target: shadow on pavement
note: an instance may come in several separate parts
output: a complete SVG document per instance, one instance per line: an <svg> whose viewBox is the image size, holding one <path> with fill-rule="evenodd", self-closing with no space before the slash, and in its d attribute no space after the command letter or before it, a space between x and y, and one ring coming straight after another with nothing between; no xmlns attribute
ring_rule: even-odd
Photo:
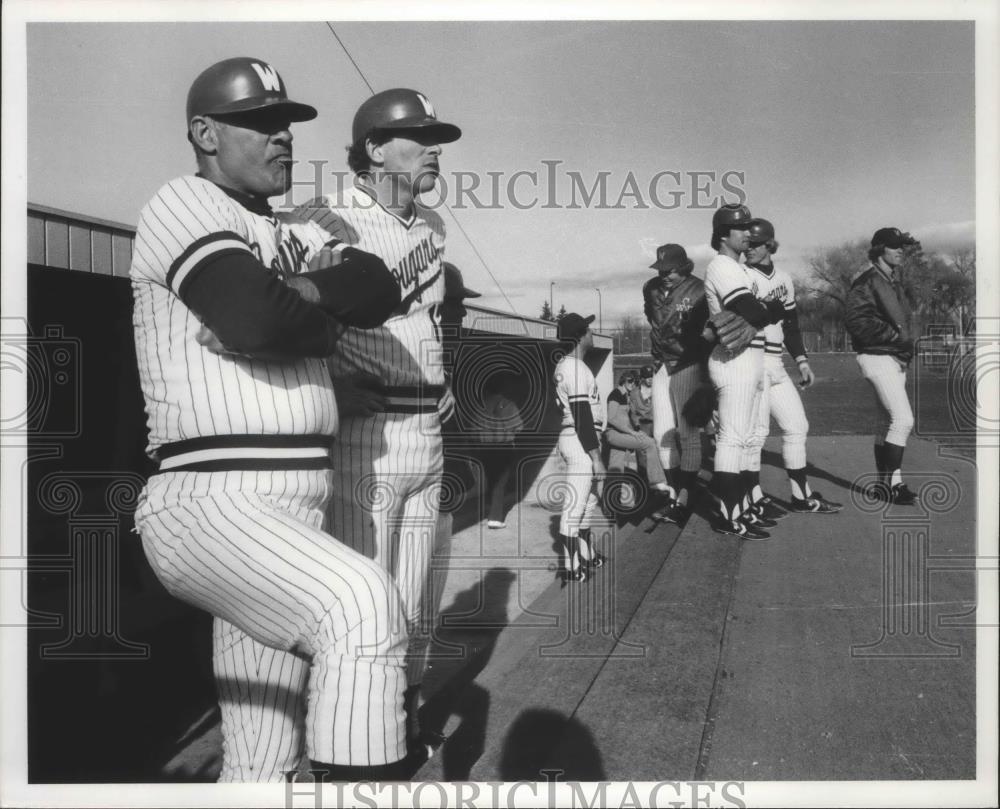
<svg viewBox="0 0 1000 809"><path fill-rule="evenodd" d="M440 664L455 668L454 674L427 700L420 712L421 725L428 730L441 733L452 715L460 717L460 724L448 737L438 754L442 756L445 781L467 780L472 766L484 750L490 702L489 692L473 682L488 663L500 633L508 624L507 604L510 589L517 576L509 568L492 568L473 585L457 594L453 603L441 613L440 625L434 636L435 647L449 650L449 657Z"/></svg>
<svg viewBox="0 0 1000 809"><path fill-rule="evenodd" d="M546 781L543 771L558 772L560 780L575 781L599 781L606 780L601 754L589 729L578 720L549 709L528 709L518 716L505 737L500 764L500 778L505 781Z"/></svg>

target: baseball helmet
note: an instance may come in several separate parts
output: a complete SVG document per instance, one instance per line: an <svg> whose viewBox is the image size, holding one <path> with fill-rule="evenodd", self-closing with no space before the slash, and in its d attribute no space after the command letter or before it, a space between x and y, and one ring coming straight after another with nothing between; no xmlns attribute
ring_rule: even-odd
<svg viewBox="0 0 1000 809"><path fill-rule="evenodd" d="M234 114L264 109L280 108L287 113L291 121L305 121L314 119L317 115L316 109L311 106L290 100L287 95L284 83L275 69L263 60L247 57L236 57L221 61L204 70L193 82L187 96L187 121L198 115Z"/></svg>
<svg viewBox="0 0 1000 809"><path fill-rule="evenodd" d="M760 245L774 240L775 236L775 232L772 223L765 219L759 218L755 218L750 222L749 231L749 240L752 245Z"/></svg>
<svg viewBox="0 0 1000 809"><path fill-rule="evenodd" d="M403 87L381 91L365 101L358 109L354 117L352 127L352 141L356 143L361 140L372 130L423 130L434 137L439 144L454 142L461 137L461 129L455 125L439 121L429 100L421 92Z"/></svg>
<svg viewBox="0 0 1000 809"><path fill-rule="evenodd" d="M741 204L727 204L718 209L713 216L712 223L713 230L723 230L736 228L741 229L749 227L753 217L748 207Z"/></svg>

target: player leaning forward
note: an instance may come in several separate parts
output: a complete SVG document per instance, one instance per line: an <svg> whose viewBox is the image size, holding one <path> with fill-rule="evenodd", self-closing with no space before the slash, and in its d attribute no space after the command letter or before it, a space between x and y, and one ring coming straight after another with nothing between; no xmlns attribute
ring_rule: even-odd
<svg viewBox="0 0 1000 809"><path fill-rule="evenodd" d="M297 214L318 224L330 236L382 257L396 279L402 300L383 326L367 331L347 329L328 363L340 396L341 386L361 377L375 378L386 401L382 411L343 418L333 453L335 489L330 512L333 532L393 575L399 587L411 639L407 659L409 742L415 753L433 741L417 724L417 710L435 609L431 563L435 545L443 461L439 405L445 393L445 372L441 350L440 311L446 287L444 270L445 228L440 216L417 199L436 187L441 146L461 137L459 127L439 120L427 97L413 89L398 88L377 93L361 105L354 116L348 162L355 175L353 186L341 192L317 198L298 209Z"/></svg>
<svg viewBox="0 0 1000 809"><path fill-rule="evenodd" d="M749 244L748 233L752 217L745 205L725 205L714 213L711 246L719 252L706 269L705 292L712 324L717 323L720 313L728 312L736 315L757 331L748 344L731 351L722 340L713 350L708 361L709 376L717 391L719 419L713 486L721 508L723 520L716 530L748 539L766 539L770 535L760 527L761 520L750 509L751 492L744 472L749 471L764 379L764 326L782 321L785 311L782 300L758 301L751 291L751 279L739 259Z"/></svg>
<svg viewBox="0 0 1000 809"><path fill-rule="evenodd" d="M207 68L191 85L187 104L188 136L196 155L198 173L173 179L157 191L140 215L131 269L137 358L150 431L148 452L160 464L143 491L135 519L146 556L159 579L173 595L214 614L214 664L221 706L224 757L221 781L273 780L298 764L302 734L309 759L333 778L398 777L392 765L405 757L404 659L407 637L397 588L382 568L321 529L332 486L329 446L339 418L325 362L346 325L382 322L394 303L394 285L383 262L339 244L314 225L280 218L269 209L267 198L287 192L292 148L291 122L314 119L315 108L290 101L275 69L261 60L235 57ZM308 695L267 699L261 678L299 667L308 673ZM343 259L335 274L323 271L302 275L309 257L325 246ZM302 722L305 734L281 732L282 725ZM367 295L354 309L345 301Z"/></svg>

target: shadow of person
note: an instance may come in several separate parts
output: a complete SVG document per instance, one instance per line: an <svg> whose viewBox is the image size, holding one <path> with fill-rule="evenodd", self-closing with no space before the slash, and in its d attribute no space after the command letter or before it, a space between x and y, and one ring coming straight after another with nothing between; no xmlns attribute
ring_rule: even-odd
<svg viewBox="0 0 1000 809"><path fill-rule="evenodd" d="M515 573L507 568L492 568L472 586L457 594L452 604L440 612L440 624L433 636L431 653L433 679L440 683L427 699L420 712L421 726L428 730L440 733L452 715L460 717L459 725L446 739L440 751L445 780L466 780L473 765L483 753L490 700L489 692L474 682L476 678L489 662L500 633L508 624L507 607L510 591L516 579ZM425 688L432 683L425 679Z"/></svg>
<svg viewBox="0 0 1000 809"><path fill-rule="evenodd" d="M565 716L556 710L535 708L521 713L510 727L505 738L499 766L499 779L506 781L546 781L546 770L550 779L553 772L559 773L559 781L606 781L602 758L589 729L576 718Z"/></svg>
<svg viewBox="0 0 1000 809"><path fill-rule="evenodd" d="M824 480L849 492L854 492L860 494L864 494L864 487L858 486L854 481L848 480L818 467L807 461L806 473L810 481ZM784 463L780 452L764 450L761 456L762 462L784 471Z"/></svg>

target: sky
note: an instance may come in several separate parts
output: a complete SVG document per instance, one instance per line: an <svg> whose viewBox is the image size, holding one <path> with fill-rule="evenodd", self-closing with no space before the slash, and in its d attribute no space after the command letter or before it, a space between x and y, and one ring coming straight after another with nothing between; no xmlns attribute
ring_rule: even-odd
<svg viewBox="0 0 1000 809"><path fill-rule="evenodd" d="M974 244L976 208L974 25L969 21L659 21L335 22L315 22L228 23L111 22L29 23L27 31L27 200L134 225L141 207L163 181L193 171L192 153L184 138L184 103L189 84L202 69L223 58L244 54L268 60L282 75L292 98L317 106L319 118L295 126L296 184L290 197L271 201L278 206L311 198L317 178L325 191L335 188L334 172L347 172L345 154L353 112L373 88L414 87L429 97L441 119L460 125L463 138L444 147L441 163L446 193L429 196L449 227L447 253L485 305L536 317L551 294L555 307L601 315L601 327L611 328L627 315L641 316L641 286L658 243L684 244L700 274L714 253L708 245L712 211L722 202L745 201L754 213L773 221L781 247L775 260L800 281L806 279L809 257L822 247L870 237L881 226L898 226L920 237L926 249L949 251ZM456 194L457 183L481 182L475 198ZM582 194L604 176L607 188L585 204Z"/></svg>

